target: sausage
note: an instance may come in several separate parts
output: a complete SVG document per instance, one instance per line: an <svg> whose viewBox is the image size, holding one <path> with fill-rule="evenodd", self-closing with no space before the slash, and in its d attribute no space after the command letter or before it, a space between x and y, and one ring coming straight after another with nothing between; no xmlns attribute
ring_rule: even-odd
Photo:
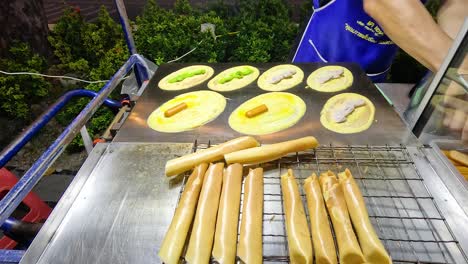
<svg viewBox="0 0 468 264"><path fill-rule="evenodd" d="M166 176L171 176L179 174L189 170L194 167L201 163L207 163L217 161L222 159L224 154L248 148L259 146L258 141L254 138L249 136L245 136L234 139L213 147L193 153L177 158L170 160L166 163L165 170Z"/></svg>
<svg viewBox="0 0 468 264"><path fill-rule="evenodd" d="M198 202L196 213L185 259L189 263L209 263L213 244L216 220L223 177L223 173L224 163L217 163L215 164L211 164L205 175L203 185Z"/></svg>
<svg viewBox="0 0 468 264"><path fill-rule="evenodd" d="M237 248L237 255L244 263L253 264L263 264L262 223L263 225L263 168L257 168L255 169L251 169L245 180L244 189L244 193L241 224L240 231L240 237Z"/></svg>
<svg viewBox="0 0 468 264"><path fill-rule="evenodd" d="M281 186L284 203L285 219L285 223L287 235L290 263L305 264L312 264L313 260L313 250L307 220L296 180L291 169L289 169L287 173L281 176Z"/></svg>
<svg viewBox="0 0 468 264"><path fill-rule="evenodd" d="M181 103L165 111L164 114L165 117L168 118L178 113L187 108L188 108L188 105L184 102Z"/></svg>
<svg viewBox="0 0 468 264"><path fill-rule="evenodd" d="M341 185L352 222L353 225L357 233L362 250L367 263L374 264L390 264L393 262L379 239L370 221L364 200L358 186L353 177L350 171L347 169L343 172L338 174L339 180Z"/></svg>
<svg viewBox="0 0 468 264"><path fill-rule="evenodd" d="M238 225L240 202L243 168L241 164L231 164L225 171L223 175L223 184L216 223L216 227L213 251L212 252L213 257L219 264L230 263L235 263Z"/></svg>
<svg viewBox="0 0 468 264"><path fill-rule="evenodd" d="M172 220L169 228L165 236L161 247L158 254L162 261L167 264L178 264L180 259L189 229L195 213L195 209L202 186L205 173L208 166L206 163L202 163L195 168L189 177Z"/></svg>
<svg viewBox="0 0 468 264"><path fill-rule="evenodd" d="M316 262L318 264L337 264L337 258L336 251L330 226L319 182L317 177L314 173L304 181L304 185L303 185L306 196L309 214L312 237L312 242L314 250Z"/></svg>
<svg viewBox="0 0 468 264"><path fill-rule="evenodd" d="M365 263L365 260L353 229L349 215L348 209L346 203L341 185L334 174L330 172L321 174L320 179L321 186L327 209L332 222L335 233L339 251L339 263Z"/></svg>
<svg viewBox="0 0 468 264"><path fill-rule="evenodd" d="M250 164L257 164L266 162L278 159L284 156L289 153L301 151L317 147L318 143L316 139L312 136L308 136L294 140L273 144L247 149L241 150L224 155L225 161L229 164L235 163Z"/></svg>
<svg viewBox="0 0 468 264"><path fill-rule="evenodd" d="M252 118L256 116L266 112L268 111L268 107L264 104L262 104L250 110L245 113L245 116L249 118Z"/></svg>

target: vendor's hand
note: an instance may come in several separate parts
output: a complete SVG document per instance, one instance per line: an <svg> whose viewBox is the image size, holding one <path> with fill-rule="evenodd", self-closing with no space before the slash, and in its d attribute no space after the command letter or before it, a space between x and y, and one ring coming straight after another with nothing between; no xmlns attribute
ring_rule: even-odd
<svg viewBox="0 0 468 264"><path fill-rule="evenodd" d="M452 131L461 133L461 138L464 142L468 142L468 107L467 94L465 90L457 83L452 81L448 86L442 99L440 105L438 105L439 110L444 112L443 125Z"/></svg>

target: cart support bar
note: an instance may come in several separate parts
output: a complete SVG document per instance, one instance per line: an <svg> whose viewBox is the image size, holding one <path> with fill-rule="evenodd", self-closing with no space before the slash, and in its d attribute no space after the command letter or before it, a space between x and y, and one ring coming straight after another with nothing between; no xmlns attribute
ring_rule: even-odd
<svg viewBox="0 0 468 264"><path fill-rule="evenodd" d="M32 137L38 133L54 116L73 98L78 97L87 97L94 98L98 93L92 90L78 89L69 91L63 95L52 105L39 117L19 136L4 149L0 154L0 168L4 167L16 154L22 147L30 141ZM103 104L111 108L120 108L121 106L120 102L106 98Z"/></svg>
<svg viewBox="0 0 468 264"><path fill-rule="evenodd" d="M80 128L85 124L103 103L104 101L119 83L124 75L137 63L141 63L138 55L132 55L129 59L114 75L104 86L98 93L98 95L92 99L72 122L49 147L15 185L4 197L0 202L0 224L3 224L7 218L11 215L24 198L38 182L44 173L64 150L65 148L79 132Z"/></svg>

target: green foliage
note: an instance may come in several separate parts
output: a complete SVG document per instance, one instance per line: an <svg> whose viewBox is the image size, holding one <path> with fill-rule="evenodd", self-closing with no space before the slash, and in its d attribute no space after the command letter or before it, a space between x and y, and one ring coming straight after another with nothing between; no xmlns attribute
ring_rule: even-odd
<svg viewBox="0 0 468 264"><path fill-rule="evenodd" d="M150 0L142 16L138 17L136 21L137 27L135 34L135 41L138 49L143 55L159 64L175 59L192 49L198 47L195 51L183 58L182 62L216 62L223 61L226 47L226 43L222 37L215 40L210 32L201 32L201 24L206 23L214 24L216 34L222 35L227 33L223 20L217 16L213 11L205 14L194 14L194 12L188 12L186 8L178 8L186 11L178 11L178 13L158 7L154 1ZM176 5L182 5L184 1L176 1Z"/></svg>
<svg viewBox="0 0 468 264"><path fill-rule="evenodd" d="M123 38L122 30L119 25L115 23L109 15L105 7L101 7L96 23L88 23L84 21L82 16L76 11L70 8L65 10L64 14L59 20L56 25L50 33L48 38L50 43L54 49L55 56L60 60L60 64L55 66L64 73L74 73L86 77L91 69L98 66L101 58L105 55L106 52L115 46L117 41Z"/></svg>
<svg viewBox="0 0 468 264"><path fill-rule="evenodd" d="M120 27L117 23L113 21L104 7L101 7L96 23L89 23L84 21L80 14L72 10L67 10L49 36L49 40L54 48L55 52L61 63L56 67L65 72L70 72L77 73L86 78L92 80L105 80L111 78L114 73L120 68L129 56L127 48L123 40L123 35ZM102 107L94 115L87 126L88 130L92 137L104 131L112 120L113 114L110 110ZM72 102L57 116L57 120L63 125L67 125L84 107L88 103L90 99L86 98L81 98ZM69 149L76 150L83 146L82 137L77 137L72 142ZM88 84L85 88L96 91L101 89L104 83ZM117 96L117 88L116 91L113 96Z"/></svg>
<svg viewBox="0 0 468 264"><path fill-rule="evenodd" d="M183 15L188 15L192 14L193 10L188 0L176 0L174 6L174 11L176 14Z"/></svg>
<svg viewBox="0 0 468 264"><path fill-rule="evenodd" d="M30 75L6 75L0 74L0 111L3 115L24 120L30 119L30 108L31 104L36 103L48 94L50 85L43 77ZM45 71L47 65L45 59L37 54L33 54L28 44L17 42L10 47L8 57L0 60L0 69L11 72L35 72L39 73Z"/></svg>
<svg viewBox="0 0 468 264"><path fill-rule="evenodd" d="M299 24L301 29L305 29L306 26L313 12L313 2L311 1L305 1L301 4L300 9L300 15Z"/></svg>
<svg viewBox="0 0 468 264"><path fill-rule="evenodd" d="M239 15L231 17L232 22L230 23L231 31L238 31L239 33L234 41L234 45L228 50L232 51L227 61L236 62L273 62L286 61L290 52L292 44L298 32L298 26L291 21L289 9L283 0L240 0L240 10Z"/></svg>
<svg viewBox="0 0 468 264"><path fill-rule="evenodd" d="M271 60L271 56L269 51L273 49L273 32L265 22L249 20L240 22L240 25L238 29L239 34L236 40L237 45L234 49L229 60L233 62L267 62Z"/></svg>
<svg viewBox="0 0 468 264"><path fill-rule="evenodd" d="M212 11L203 13L190 7L187 0L176 0L174 10L166 10L159 7L154 0L149 0L142 15L136 19L137 30L135 34L135 41L138 49L145 56L159 64L175 59L196 47L193 52L183 58L178 62L257 62L286 61L298 30L296 25L290 20L289 10L283 0L241 0L239 4L239 12L234 12L232 7L227 7L222 0L211 6ZM215 39L210 32L201 32L200 25L204 23L210 23L215 25Z"/></svg>

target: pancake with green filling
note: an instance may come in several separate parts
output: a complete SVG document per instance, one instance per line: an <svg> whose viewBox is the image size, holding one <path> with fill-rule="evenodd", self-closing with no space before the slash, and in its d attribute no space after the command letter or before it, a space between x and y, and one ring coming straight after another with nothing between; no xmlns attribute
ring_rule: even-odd
<svg viewBox="0 0 468 264"><path fill-rule="evenodd" d="M228 69L220 73L208 82L208 88L217 91L231 91L243 88L251 83L256 80L259 75L259 70L254 67L246 65L242 65L244 66L239 66Z"/></svg>
<svg viewBox="0 0 468 264"><path fill-rule="evenodd" d="M193 87L202 83L209 79L214 73L214 71L211 67L203 65L192 65L194 66L189 66L176 71L168 75L159 81L158 86L163 90L171 90L169 91L182 90L187 89Z"/></svg>

